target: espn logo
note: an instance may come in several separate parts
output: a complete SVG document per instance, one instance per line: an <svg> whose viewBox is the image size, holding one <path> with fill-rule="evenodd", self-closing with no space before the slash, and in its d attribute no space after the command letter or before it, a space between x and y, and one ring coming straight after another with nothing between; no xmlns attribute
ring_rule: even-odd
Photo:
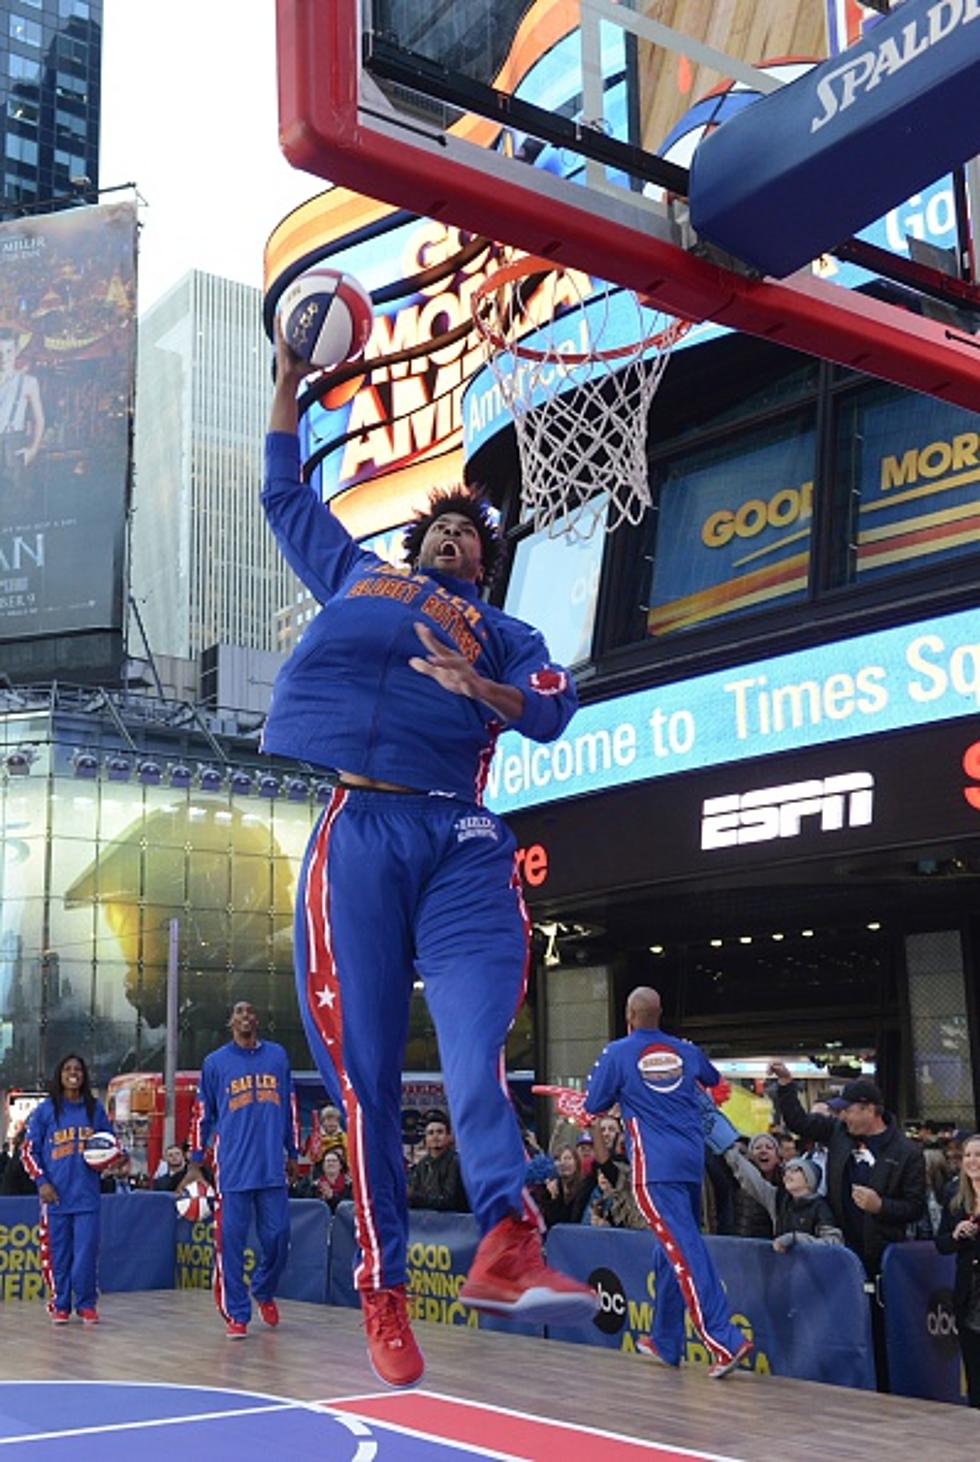
<svg viewBox="0 0 980 1462"><path fill-rule="evenodd" d="M837 831L845 827L867 826L873 822L874 778L869 772L854 772L821 779L815 779L704 800L702 809L701 849L708 850L796 837L804 831L805 821L809 819L812 827L821 832Z"/></svg>

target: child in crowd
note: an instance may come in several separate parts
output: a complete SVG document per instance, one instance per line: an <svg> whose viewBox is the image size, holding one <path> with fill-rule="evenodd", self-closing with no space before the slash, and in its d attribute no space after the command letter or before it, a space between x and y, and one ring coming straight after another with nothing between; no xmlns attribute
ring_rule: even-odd
<svg viewBox="0 0 980 1462"><path fill-rule="evenodd" d="M819 1196L820 1173L816 1164L804 1157L793 1158L784 1166L782 1186L777 1187L767 1180L752 1161L735 1145L726 1152L725 1157L739 1185L765 1207L773 1223L773 1249L784 1254L796 1243L820 1243L842 1244L843 1237L827 1201Z"/></svg>

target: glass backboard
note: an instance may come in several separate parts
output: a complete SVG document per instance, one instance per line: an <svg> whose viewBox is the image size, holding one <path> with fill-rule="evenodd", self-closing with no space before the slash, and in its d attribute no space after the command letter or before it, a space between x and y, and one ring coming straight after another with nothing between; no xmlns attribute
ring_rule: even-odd
<svg viewBox="0 0 980 1462"><path fill-rule="evenodd" d="M782 0L769 6L746 0L717 5L705 0L310 0L278 0L281 140L289 160L334 182L627 286L653 298L659 307L694 321L711 319L975 408L980 397L980 350L973 335L978 300L970 260L969 199L976 168L943 172L866 224L840 254L826 250L781 284L695 234L689 216L690 167L699 146L745 111L855 44L866 44L874 26L889 23L887 0ZM903 0L910 17L926 0ZM884 278L890 260L900 277Z"/></svg>

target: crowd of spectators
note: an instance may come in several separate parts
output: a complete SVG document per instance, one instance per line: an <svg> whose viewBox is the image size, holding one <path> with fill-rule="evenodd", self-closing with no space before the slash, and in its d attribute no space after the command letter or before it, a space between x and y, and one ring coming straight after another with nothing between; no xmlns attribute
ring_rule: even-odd
<svg viewBox="0 0 980 1462"><path fill-rule="evenodd" d="M775 1251L786 1254L796 1245L817 1243L847 1247L859 1257L865 1271L879 1388L888 1388L880 1275L883 1253L889 1244L912 1240L934 1241L941 1252L957 1254L955 1310L971 1405L980 1407L980 1139L946 1122L910 1123L904 1131L886 1108L878 1085L861 1076L805 1108L787 1066L772 1063L773 1116L768 1130L743 1137L723 1157L707 1154L701 1223L704 1232L770 1241ZM619 1119L611 1112L578 1137L568 1120L558 1119L547 1154L531 1153L527 1180L546 1222L643 1229L647 1226L635 1203Z"/></svg>
<svg viewBox="0 0 980 1462"><path fill-rule="evenodd" d="M902 1132L875 1083L863 1077L845 1083L840 1091L805 1108L787 1066L773 1062L773 1119L768 1130L741 1138L723 1157L707 1154L701 1226L708 1233L769 1240L782 1254L801 1243L843 1244L857 1254L866 1272L880 1388L887 1388L879 1274L885 1247L906 1240L934 1241L940 1252L957 1255L954 1308L971 1406L980 1406L980 1138L948 1123L912 1121ZM621 1122L615 1110L594 1121L586 1132L560 1118L545 1152L531 1131L525 1131L528 1188L548 1228L558 1223L641 1230L647 1225L635 1201ZM449 1116L435 1108L421 1116L422 1146L412 1146L405 1168L409 1202L412 1208L461 1213L469 1210ZM332 1209L352 1196L345 1134L337 1107L327 1106L316 1112L304 1150L305 1170L290 1187L291 1196L322 1199ZM169 1145L154 1175L144 1177L121 1172L105 1183L105 1191L142 1187L175 1193L187 1174L186 1145ZM23 1129L0 1151L0 1194L34 1194L35 1190L20 1161Z"/></svg>

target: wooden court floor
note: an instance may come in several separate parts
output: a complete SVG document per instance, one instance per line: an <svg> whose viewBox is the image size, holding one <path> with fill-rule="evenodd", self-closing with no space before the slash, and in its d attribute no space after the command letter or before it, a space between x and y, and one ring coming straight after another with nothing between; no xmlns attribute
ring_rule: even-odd
<svg viewBox="0 0 980 1462"><path fill-rule="evenodd" d="M416 1331L428 1361L424 1385L428 1391L658 1443L753 1462L783 1459L939 1459L976 1454L978 1415L970 1409L747 1373L711 1383L700 1369L665 1371L639 1356L496 1333L420 1323ZM189 1290L103 1295L99 1328L51 1327L41 1304L0 1303L0 1353L5 1380L147 1381L228 1388L303 1400L334 1401L383 1393L365 1359L358 1312L282 1301L282 1324L274 1333L255 1321L245 1342L229 1342L208 1293ZM584 1432L573 1457L565 1445L553 1462L590 1462L590 1440Z"/></svg>

